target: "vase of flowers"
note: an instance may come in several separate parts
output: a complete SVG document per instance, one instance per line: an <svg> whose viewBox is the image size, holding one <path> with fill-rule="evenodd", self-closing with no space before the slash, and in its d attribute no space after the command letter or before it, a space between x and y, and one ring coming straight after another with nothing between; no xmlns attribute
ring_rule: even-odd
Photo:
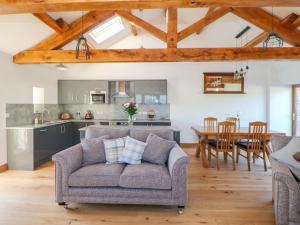
<svg viewBox="0 0 300 225"><path fill-rule="evenodd" d="M138 104L137 104L133 101L129 101L131 102L124 103L123 106L124 111L128 114L128 123L129 125L133 125L133 116L137 114L138 110Z"/></svg>

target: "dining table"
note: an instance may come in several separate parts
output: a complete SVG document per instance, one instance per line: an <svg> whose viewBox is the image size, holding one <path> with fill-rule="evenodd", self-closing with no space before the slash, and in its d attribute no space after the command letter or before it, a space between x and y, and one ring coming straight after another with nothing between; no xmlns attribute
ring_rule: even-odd
<svg viewBox="0 0 300 225"><path fill-rule="evenodd" d="M216 127L193 126L192 126L191 128L196 134L198 138L198 144L197 142L196 152L195 156L198 158L200 157L200 153L201 153L202 165L205 169L209 167L208 159L206 153L206 149L207 143L209 139L217 139L218 133L218 128ZM236 130L233 134L235 140L248 139L249 135L249 128L247 127L238 127L240 128L236 128ZM272 135L285 135L285 133L274 131L267 131L265 135L267 153L268 156L271 152L271 150L269 145Z"/></svg>

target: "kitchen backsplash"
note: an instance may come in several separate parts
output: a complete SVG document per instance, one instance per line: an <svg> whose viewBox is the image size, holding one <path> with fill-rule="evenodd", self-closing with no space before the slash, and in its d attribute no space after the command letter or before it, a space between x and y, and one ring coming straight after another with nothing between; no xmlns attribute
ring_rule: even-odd
<svg viewBox="0 0 300 225"><path fill-rule="evenodd" d="M44 111L45 120L50 121L59 119L59 115L63 112L67 112L71 114L75 118L77 112L80 112L81 117L84 118L86 111L90 110L93 114L95 119L127 119L128 117L122 108L122 102L118 102L115 104L101 104L97 105L83 104L82 105L72 104L61 105L55 104L35 105L31 104L6 104L6 116L7 114L6 123L7 127L23 125L32 124L37 113ZM147 119L147 111L153 109L156 115L156 119L170 119L170 104L163 104L161 105L139 105L139 111L135 118L140 119Z"/></svg>

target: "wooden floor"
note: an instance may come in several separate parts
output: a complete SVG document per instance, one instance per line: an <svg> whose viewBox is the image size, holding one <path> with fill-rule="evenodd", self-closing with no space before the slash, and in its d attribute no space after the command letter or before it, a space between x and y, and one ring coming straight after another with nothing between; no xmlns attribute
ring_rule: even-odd
<svg viewBox="0 0 300 225"><path fill-rule="evenodd" d="M201 168L200 159L193 157L195 149L185 149L188 153L190 157L189 174L189 200L184 215L178 216L175 207L149 206L115 205L71 204L71 210L66 210L54 203L54 168L51 163L34 172L14 171L8 171L0 174L0 225L44 225L48 224L57 225L77 225L87 224L92 225L96 224L115 225L119 224L123 225L162 224L182 224L237 225L261 225L274 224L274 217L271 199L271 171L264 172L262 164L254 166L252 172L248 172L245 162L240 163L237 171L232 171L232 165L229 160L228 165L222 164L219 172L215 168L207 169Z"/></svg>

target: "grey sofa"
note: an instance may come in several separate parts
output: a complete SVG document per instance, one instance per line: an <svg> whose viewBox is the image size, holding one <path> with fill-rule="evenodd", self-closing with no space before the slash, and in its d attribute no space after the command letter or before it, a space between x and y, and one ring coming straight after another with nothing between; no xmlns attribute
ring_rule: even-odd
<svg viewBox="0 0 300 225"><path fill-rule="evenodd" d="M269 158L272 166L273 188L273 196L275 213L276 221L276 225L300 225L300 182L297 181L287 166L271 158ZM271 141L272 147L272 151L277 151L283 147L288 144L292 137L283 136L279 135L274 135Z"/></svg>
<svg viewBox="0 0 300 225"><path fill-rule="evenodd" d="M185 152L176 144L171 151L166 165L156 165L144 162L140 165L109 164L96 164L82 167L82 161L83 153L81 143L52 156L55 163L56 201L59 205L66 205L66 202L89 203L129 204L162 205L178 206L178 213L182 213L187 201L187 170L188 158ZM138 140L145 141L149 133L153 133L165 139L173 140L173 130L169 129L157 129L115 128L91 127L86 130L86 138L93 138L108 135L112 138L124 137L128 135Z"/></svg>

